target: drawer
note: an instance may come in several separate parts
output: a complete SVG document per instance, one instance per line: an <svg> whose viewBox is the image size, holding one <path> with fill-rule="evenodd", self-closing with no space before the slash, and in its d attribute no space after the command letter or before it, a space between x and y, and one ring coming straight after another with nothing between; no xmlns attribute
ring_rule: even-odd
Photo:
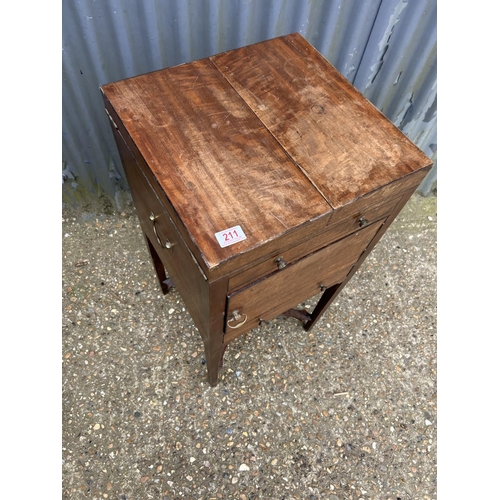
<svg viewBox="0 0 500 500"><path fill-rule="evenodd" d="M140 199L136 204L139 218L143 232L145 233L164 263L176 284L186 271L186 267L183 267L183 261L187 260L188 268L196 268L206 281L205 275L199 266L196 260L185 244L183 239L174 224L168 212L161 202L155 194L142 172L137 172L137 177L134 182L134 191L139 192Z"/></svg>
<svg viewBox="0 0 500 500"><path fill-rule="evenodd" d="M337 239L345 236L353 232L389 216L399 202L401 197L399 196L396 198L388 199L384 199L378 202L368 205L364 199L356 201L345 207L349 207L348 211L343 210L340 217L334 217L335 213L330 220L329 227L332 229L328 230L335 235Z"/></svg>
<svg viewBox="0 0 500 500"><path fill-rule="evenodd" d="M392 212L400 198L385 201L377 206L371 206L365 207L361 206L359 210L353 210L345 217L334 225L330 225L326 231L299 244L280 251L276 251L265 261L242 272L229 279L229 290L234 291L243 287L277 270L285 268L293 262L318 250L341 238L358 230L362 227L368 226L385 218Z"/></svg>
<svg viewBox="0 0 500 500"><path fill-rule="evenodd" d="M271 311L274 316L321 292L321 286L329 287L343 280L383 223L379 221L326 247L247 287L242 290L228 296L228 300L225 335L225 343L258 325L260 319L268 319Z"/></svg>
<svg viewBox="0 0 500 500"><path fill-rule="evenodd" d="M328 225L333 225L344 224L347 220L351 221L351 227L355 225L357 220L362 216L369 220L375 220L376 212L385 210L385 214L388 215L399 201L404 194L409 190L414 190L419 184L423 177L420 173L406 176L396 181L386 185L355 200L335 210L331 216Z"/></svg>

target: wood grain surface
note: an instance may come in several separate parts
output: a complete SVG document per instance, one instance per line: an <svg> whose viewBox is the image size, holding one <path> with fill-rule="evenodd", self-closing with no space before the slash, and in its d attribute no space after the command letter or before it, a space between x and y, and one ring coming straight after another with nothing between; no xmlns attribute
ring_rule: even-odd
<svg viewBox="0 0 500 500"><path fill-rule="evenodd" d="M321 289L320 285L330 286L342 280L356 262L361 254L382 225L382 221L372 225L307 256L286 268L271 275L229 296L227 310L229 319L233 310L238 310L241 315L248 315L247 324L238 330L243 331L247 329L260 317L267 317L266 312L272 309L279 310L278 314L290 308L312 296L320 293ZM230 328L226 328L226 335L235 334Z"/></svg>
<svg viewBox="0 0 500 500"><path fill-rule="evenodd" d="M232 292L251 282L259 279L264 276L276 271L277 267L276 259L281 256L283 261L288 265L299 259L312 253L360 229L359 218L365 217L366 225L370 225L388 216L391 212L393 208L399 200L395 199L357 212L352 216L344 219L341 224L337 224L333 226L329 226L326 230L308 238L287 248L282 248L272 253L267 260L248 269L229 279L229 290Z"/></svg>
<svg viewBox="0 0 500 500"><path fill-rule="evenodd" d="M331 212L331 207L291 160L275 139L211 62L207 59L108 84L101 88L144 158L155 175L192 238L199 248L209 268L235 255L256 247L310 220ZM237 225L241 226L248 239L222 249L214 236L218 232Z"/></svg>
<svg viewBox="0 0 500 500"><path fill-rule="evenodd" d="M101 90L144 235L163 291L166 267L203 338L210 385L216 385L226 345L246 331L326 289L305 327L310 329L351 278L431 167L432 162L299 34L295 33L192 62L103 85ZM247 239L222 248L214 234L240 225Z"/></svg>
<svg viewBox="0 0 500 500"><path fill-rule="evenodd" d="M416 170L431 165L431 161L333 67L320 53L298 34L292 34L214 56L210 58L293 159L334 208L338 208L361 196Z"/></svg>

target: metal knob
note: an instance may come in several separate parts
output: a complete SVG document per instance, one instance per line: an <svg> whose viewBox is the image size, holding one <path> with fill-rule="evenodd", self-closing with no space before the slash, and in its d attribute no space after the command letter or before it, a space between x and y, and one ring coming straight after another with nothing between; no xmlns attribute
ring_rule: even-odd
<svg viewBox="0 0 500 500"><path fill-rule="evenodd" d="M327 286L323 284L320 284L319 287L321 292L324 292L326 290Z"/></svg>
<svg viewBox="0 0 500 500"><path fill-rule="evenodd" d="M362 216L357 220L359 227L363 228L364 227L368 224L368 220L363 216Z"/></svg>
<svg viewBox="0 0 500 500"><path fill-rule="evenodd" d="M278 270L279 268L280 270L286 267L286 262L284 261L282 256L281 256L276 259L275 260L278 266Z"/></svg>

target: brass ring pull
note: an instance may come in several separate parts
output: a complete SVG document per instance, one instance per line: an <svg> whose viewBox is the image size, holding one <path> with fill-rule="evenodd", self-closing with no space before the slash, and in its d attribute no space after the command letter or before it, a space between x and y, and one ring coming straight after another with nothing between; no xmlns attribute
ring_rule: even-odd
<svg viewBox="0 0 500 500"><path fill-rule="evenodd" d="M156 217L152 211L149 217L152 222L154 233L156 237L158 243L162 248L171 249L173 245L172 244L167 238L165 244L162 243L157 232L156 226L156 222L157 216Z"/></svg>
<svg viewBox="0 0 500 500"><path fill-rule="evenodd" d="M230 328L235 329L241 327L247 320L247 316L246 314L242 315L240 315L238 310L234 310L232 314L232 318L227 321L227 326ZM229 323L236 320L236 324L232 325ZM245 318L242 320L243 316Z"/></svg>
<svg viewBox="0 0 500 500"><path fill-rule="evenodd" d="M357 220L359 227L363 228L364 227L368 224L368 220L363 216L362 216Z"/></svg>

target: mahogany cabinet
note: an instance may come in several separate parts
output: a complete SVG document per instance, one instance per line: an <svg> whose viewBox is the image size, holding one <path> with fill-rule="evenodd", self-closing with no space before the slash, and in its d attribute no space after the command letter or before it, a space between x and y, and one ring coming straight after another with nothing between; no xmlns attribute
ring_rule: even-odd
<svg viewBox="0 0 500 500"><path fill-rule="evenodd" d="M226 346L235 338L283 312L302 321L306 330L310 330L362 263L433 165L430 160L299 34L291 34L192 62L103 85L102 95L140 222L164 294L168 291L167 276L173 281L204 341L209 383L215 387ZM322 292L314 312L294 309L296 305Z"/></svg>

